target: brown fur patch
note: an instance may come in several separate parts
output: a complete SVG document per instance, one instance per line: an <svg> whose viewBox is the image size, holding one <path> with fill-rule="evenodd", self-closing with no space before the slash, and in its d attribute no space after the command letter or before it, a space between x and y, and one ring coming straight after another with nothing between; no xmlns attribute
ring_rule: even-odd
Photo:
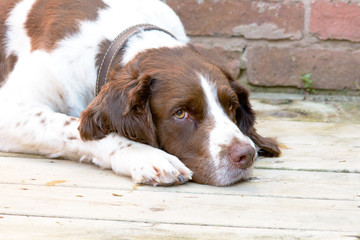
<svg viewBox="0 0 360 240"><path fill-rule="evenodd" d="M250 137L257 146L261 148L259 152L260 157L261 156L272 157L279 157L281 154L281 150L280 150L277 142L275 139L263 137L256 132L255 128L252 128L250 131Z"/></svg>
<svg viewBox="0 0 360 240"><path fill-rule="evenodd" d="M93 21L97 19L99 10L106 8L108 6L101 0L74 0L70 1L60 0L37 0L33 6L28 16L25 26L28 35L31 39L31 47L32 51L39 49L43 49L49 51L53 50L58 42L66 37L76 33L79 31L80 21Z"/></svg>
<svg viewBox="0 0 360 240"><path fill-rule="evenodd" d="M9 14L14 7L21 0L2 0L4 1L0 1L0 86L3 84L8 75L13 69L17 61L17 56L13 54L6 56L5 50L6 38L6 32L7 28L5 24L6 21L9 16Z"/></svg>

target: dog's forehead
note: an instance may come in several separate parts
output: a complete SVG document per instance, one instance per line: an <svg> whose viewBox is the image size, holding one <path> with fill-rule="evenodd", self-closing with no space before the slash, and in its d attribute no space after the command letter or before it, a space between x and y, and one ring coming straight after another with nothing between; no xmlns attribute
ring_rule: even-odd
<svg viewBox="0 0 360 240"><path fill-rule="evenodd" d="M191 45L171 48L167 47L150 49L140 54L138 60L142 62L143 71L152 72L161 76L166 79L177 78L181 84L182 80L191 80L199 82L200 81L199 74L207 77L211 81L218 82L215 84L225 83L229 81L221 68L211 62L211 60L198 53Z"/></svg>
<svg viewBox="0 0 360 240"><path fill-rule="evenodd" d="M212 95L216 98L221 95L229 95L228 93L232 91L229 80L226 77L220 70L216 70L213 66L209 68L205 67L198 69L190 68L188 72L183 71L179 71L175 66L173 69L168 69L157 75L158 78L154 79L157 83L155 88L157 93L171 97L173 99L181 99L186 98L189 100L198 101L205 98L205 94L204 81L211 89Z"/></svg>
<svg viewBox="0 0 360 240"><path fill-rule="evenodd" d="M212 63L211 60L204 57L190 47L186 46L177 48L162 48L150 50L144 53L144 59L139 59L142 64L142 70L148 74L153 79L152 88L152 95L157 97L151 97L154 107L170 111L175 106L194 106L194 102L197 108L206 108L207 102L206 89L204 89L204 80L211 89L211 95L217 102L221 96L229 96L228 92L232 91L228 77L224 73L221 68Z"/></svg>

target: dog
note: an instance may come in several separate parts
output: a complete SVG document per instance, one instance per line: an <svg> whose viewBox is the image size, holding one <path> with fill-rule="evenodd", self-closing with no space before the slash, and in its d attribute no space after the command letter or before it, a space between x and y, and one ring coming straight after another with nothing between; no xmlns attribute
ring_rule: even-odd
<svg viewBox="0 0 360 240"><path fill-rule="evenodd" d="M231 77L228 72L200 54L191 44L177 15L163 1L153 0L9 0L0 2L0 151L39 154L52 158L60 157L94 164L102 168L111 169L117 174L131 176L135 183L166 186L181 184L191 180L198 183L219 186L226 186L249 178L254 160L259 155L278 156L280 151L275 140L260 136L254 127L255 116L250 104L248 91Z"/></svg>

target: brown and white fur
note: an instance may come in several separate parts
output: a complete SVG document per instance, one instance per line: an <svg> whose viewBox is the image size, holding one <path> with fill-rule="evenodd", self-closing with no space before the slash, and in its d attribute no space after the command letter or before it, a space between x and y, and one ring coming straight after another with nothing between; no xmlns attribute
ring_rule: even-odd
<svg viewBox="0 0 360 240"><path fill-rule="evenodd" d="M180 20L172 10L159 0L6 0L0 3L0 151L41 154L52 158L59 157L93 163L103 168L110 168L117 174L131 176L136 183L159 185L178 184L192 179L196 182L220 186L232 184L249 177L257 152L272 156L279 156L279 150L273 140L261 137L254 129L254 114L249 103L247 90L232 79L229 74L198 53L189 43ZM141 23L150 23L171 32L177 40L162 31L146 31L131 37L112 65L108 76L110 80L102 89L99 95L95 96L96 77L100 62L111 41L126 28Z"/></svg>

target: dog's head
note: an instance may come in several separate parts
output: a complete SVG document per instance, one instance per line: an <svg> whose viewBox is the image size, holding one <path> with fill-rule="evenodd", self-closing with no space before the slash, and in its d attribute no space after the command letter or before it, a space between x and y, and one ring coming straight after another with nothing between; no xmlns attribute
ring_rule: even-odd
<svg viewBox="0 0 360 240"><path fill-rule="evenodd" d="M185 47L151 49L139 54L124 66L119 65L112 68L109 74L109 81L80 117L81 123L79 129L83 140L101 139L112 131L135 141L144 143L163 150L178 157L189 168L194 172L193 178L195 182L219 186L228 185L247 178L250 174L252 165L258 153L263 155L276 156L280 153L276 143L272 139L264 138L257 134L254 128L255 115L249 102L248 91L237 82L225 71L212 63L196 51L190 44Z"/></svg>

